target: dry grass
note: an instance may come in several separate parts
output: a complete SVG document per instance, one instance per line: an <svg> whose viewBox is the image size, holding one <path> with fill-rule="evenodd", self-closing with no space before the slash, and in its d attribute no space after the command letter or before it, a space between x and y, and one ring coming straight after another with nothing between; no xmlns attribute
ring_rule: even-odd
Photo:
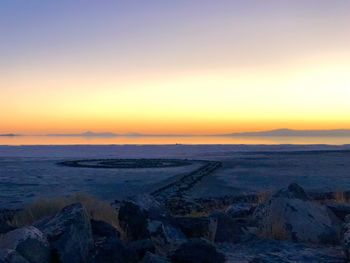
<svg viewBox="0 0 350 263"><path fill-rule="evenodd" d="M60 211L65 207L71 204L75 203L79 203L83 204L87 211L91 219L99 220L104 221L118 228L118 212L107 203L91 196L84 194L79 193L69 197L62 197L50 199L39 199L26 207L15 215L13 219L10 223L15 226L19 227L33 224L36 221L44 218L50 216L54 215Z"/></svg>
<svg viewBox="0 0 350 263"><path fill-rule="evenodd" d="M334 194L335 201L339 203L347 203L348 201L344 192L342 191L336 191Z"/></svg>
<svg viewBox="0 0 350 263"><path fill-rule="evenodd" d="M265 203L271 196L271 192L269 191L262 191L264 192L260 192L258 195L258 204Z"/></svg>

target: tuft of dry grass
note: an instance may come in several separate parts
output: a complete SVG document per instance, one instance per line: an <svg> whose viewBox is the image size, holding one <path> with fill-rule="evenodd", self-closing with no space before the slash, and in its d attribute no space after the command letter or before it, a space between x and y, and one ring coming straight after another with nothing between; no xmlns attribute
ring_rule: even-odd
<svg viewBox="0 0 350 263"><path fill-rule="evenodd" d="M61 197L49 199L39 199L25 207L24 209L15 214L14 218L12 219L10 223L15 226L20 227L30 225L37 221L46 217L54 215L61 211L65 207L71 204L76 203L81 203L86 209L91 219L100 220L108 223L117 228L119 227L118 222L118 214L116 210L109 204L103 201L83 193L79 193L72 196L66 197Z"/></svg>
<svg viewBox="0 0 350 263"><path fill-rule="evenodd" d="M342 191L336 191L334 194L334 198L336 202L341 203L347 203L348 201L346 196L344 192Z"/></svg>
<svg viewBox="0 0 350 263"><path fill-rule="evenodd" d="M258 204L261 204L266 202L271 196L271 192L269 191L262 191L264 192L260 192L257 197L258 197Z"/></svg>

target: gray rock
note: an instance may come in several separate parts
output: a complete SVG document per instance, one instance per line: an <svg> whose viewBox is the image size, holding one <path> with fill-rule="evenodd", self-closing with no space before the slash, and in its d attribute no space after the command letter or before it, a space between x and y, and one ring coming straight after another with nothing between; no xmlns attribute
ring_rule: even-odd
<svg viewBox="0 0 350 263"><path fill-rule="evenodd" d="M54 258L62 263L78 263L87 262L89 253L93 246L93 237L89 217L84 207L79 202L66 207L58 214L50 218L45 219L36 223L35 226L41 230L47 237L51 246Z"/></svg>
<svg viewBox="0 0 350 263"><path fill-rule="evenodd" d="M215 246L211 243L205 240L201 239L193 239L183 244L171 254L170 258L172 263L221 263L225 262L225 257L222 253L218 252Z"/></svg>
<svg viewBox="0 0 350 263"><path fill-rule="evenodd" d="M340 226L339 221L333 213L327 207L311 201L307 197L305 193L300 186L294 184L285 189L281 190L264 203L257 207L254 213L254 219L258 226L260 234L265 237L277 239L286 239L298 242L307 242L319 244L335 244L339 243Z"/></svg>
<svg viewBox="0 0 350 263"><path fill-rule="evenodd" d="M170 261L169 260L165 258L148 252L145 256L141 262L142 263L170 263Z"/></svg>
<svg viewBox="0 0 350 263"><path fill-rule="evenodd" d="M50 251L49 244L46 238L42 232L33 226L21 228L11 231L0 237L0 248L5 249L15 250L19 254L28 261L32 263L40 263L49 262L50 258Z"/></svg>
<svg viewBox="0 0 350 263"><path fill-rule="evenodd" d="M204 238L213 241L215 237L215 234L217 226L217 221L215 218L205 217L179 217L175 218L176 223L184 234L185 234L187 238Z"/></svg>
<svg viewBox="0 0 350 263"><path fill-rule="evenodd" d="M14 250L8 249L0 249L0 263L31 263L24 258L18 253Z"/></svg>
<svg viewBox="0 0 350 263"><path fill-rule="evenodd" d="M225 213L231 217L234 218L242 218L247 217L253 213L256 206L256 205L248 203L236 203L231 205L226 209Z"/></svg>

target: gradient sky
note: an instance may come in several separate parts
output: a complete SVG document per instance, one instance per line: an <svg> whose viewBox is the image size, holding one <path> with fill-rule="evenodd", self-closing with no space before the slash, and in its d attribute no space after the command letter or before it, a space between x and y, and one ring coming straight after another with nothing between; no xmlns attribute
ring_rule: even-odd
<svg viewBox="0 0 350 263"><path fill-rule="evenodd" d="M200 134L281 128L312 129L350 128L350 0L219 0L148 0L116 0L112 1L66 0L55 1L41 0L0 0L0 133L49 133L80 132L85 130L118 132L165 133L196 133Z"/></svg>

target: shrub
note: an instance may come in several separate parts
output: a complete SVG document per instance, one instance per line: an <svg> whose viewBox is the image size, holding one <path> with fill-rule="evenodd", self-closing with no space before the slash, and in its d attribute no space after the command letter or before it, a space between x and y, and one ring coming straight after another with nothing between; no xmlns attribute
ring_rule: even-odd
<svg viewBox="0 0 350 263"><path fill-rule="evenodd" d="M65 207L71 204L76 203L81 203L86 209L91 219L100 220L109 223L118 229L118 214L116 210L109 204L105 202L94 197L90 196L86 194L79 193L72 196L66 197L60 197L56 198L48 199L41 198L30 204L23 209L16 213L10 223L15 226L20 227L33 224L34 222L44 218L50 216L54 215L59 212Z"/></svg>

